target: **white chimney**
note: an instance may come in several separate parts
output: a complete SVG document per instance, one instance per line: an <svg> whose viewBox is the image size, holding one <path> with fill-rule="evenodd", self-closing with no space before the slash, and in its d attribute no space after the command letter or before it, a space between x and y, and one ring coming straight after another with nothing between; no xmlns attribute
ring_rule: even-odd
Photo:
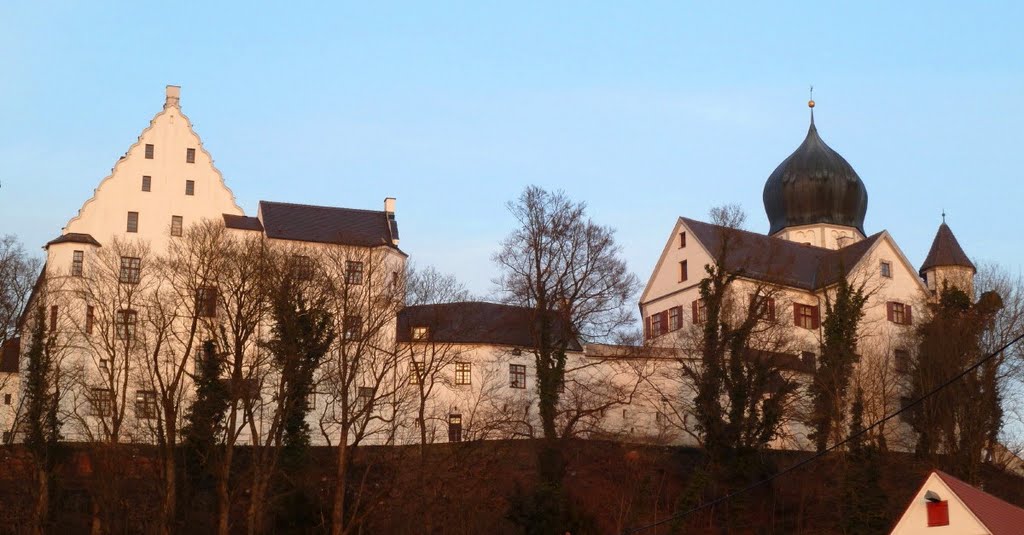
<svg viewBox="0 0 1024 535"><path fill-rule="evenodd" d="M394 214L395 210L395 205L396 199L392 197L387 197L384 201L384 211L390 214Z"/></svg>
<svg viewBox="0 0 1024 535"><path fill-rule="evenodd" d="M166 87L166 94L165 107L172 106L179 107L180 95L180 86L168 85Z"/></svg>

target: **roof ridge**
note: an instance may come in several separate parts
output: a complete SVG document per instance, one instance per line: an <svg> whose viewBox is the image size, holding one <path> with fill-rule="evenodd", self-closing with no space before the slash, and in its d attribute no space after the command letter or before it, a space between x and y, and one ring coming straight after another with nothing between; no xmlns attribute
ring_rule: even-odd
<svg viewBox="0 0 1024 535"><path fill-rule="evenodd" d="M276 201L259 200L260 204L273 204L291 206L309 208L315 208L333 210L340 210L379 214L385 214L388 213L382 210L376 210L330 206L306 204L302 203L296 203Z"/></svg>

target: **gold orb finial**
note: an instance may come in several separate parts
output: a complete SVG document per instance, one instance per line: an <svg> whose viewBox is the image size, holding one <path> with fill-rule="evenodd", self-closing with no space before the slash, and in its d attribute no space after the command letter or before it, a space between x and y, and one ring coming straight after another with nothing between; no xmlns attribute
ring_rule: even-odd
<svg viewBox="0 0 1024 535"><path fill-rule="evenodd" d="M813 109L815 106L815 101L813 100L809 100L808 103L808 107Z"/></svg>

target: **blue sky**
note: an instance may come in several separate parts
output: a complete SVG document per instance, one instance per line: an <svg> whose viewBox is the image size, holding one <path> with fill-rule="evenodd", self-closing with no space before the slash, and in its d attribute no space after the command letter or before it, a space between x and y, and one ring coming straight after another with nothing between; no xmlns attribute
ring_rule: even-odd
<svg viewBox="0 0 1024 535"><path fill-rule="evenodd" d="M0 233L14 232L33 248L54 237L162 106L164 84L182 85L182 105L247 214L254 214L259 199L379 209L385 196L396 196L403 248L418 262L455 273L477 293L487 294L494 271L489 257L514 223L503 206L529 183L560 189L589 204L594 219L616 228L631 268L645 281L678 215L704 218L710 207L734 201L747 210L749 230L767 231L760 193L767 175L803 140L807 126L807 88L815 84L816 119L822 138L849 160L869 188L868 233L888 228L914 264L921 263L945 208L951 226L970 256L1018 270L1024 262L1019 213L1024 190L1021 161L1024 117L1024 44L1019 27L1024 11L1019 3L856 3L856 7L832 8L816 3L769 2L720 6L705 2L517 3L503 7L482 3L237 4L233 5L116 3L11 2L0 5Z"/></svg>

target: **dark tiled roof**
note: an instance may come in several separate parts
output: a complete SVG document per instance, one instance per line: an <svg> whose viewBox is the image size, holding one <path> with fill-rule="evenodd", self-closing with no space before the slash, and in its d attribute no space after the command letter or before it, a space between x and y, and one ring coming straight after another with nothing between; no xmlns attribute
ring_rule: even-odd
<svg viewBox="0 0 1024 535"><path fill-rule="evenodd" d="M976 272L976 268L964 252L948 225L942 223L939 228L926 258L919 271L922 274L930 268L941 266L956 266L967 267Z"/></svg>
<svg viewBox="0 0 1024 535"><path fill-rule="evenodd" d="M875 234L842 249L834 250L812 246L747 231L732 229L687 218L682 218L695 236L714 258L721 254L723 239L728 237L730 241L726 268L735 271L742 271L743 276L757 280L810 290L819 289L838 282L843 274L851 269L881 237L881 232Z"/></svg>
<svg viewBox="0 0 1024 535"><path fill-rule="evenodd" d="M394 246L392 240L398 238L397 225L392 214L387 212L260 201L260 215L267 237L278 239L374 247L379 245Z"/></svg>
<svg viewBox="0 0 1024 535"><path fill-rule="evenodd" d="M0 348L0 373L17 373L19 369L20 338L13 338L5 341Z"/></svg>
<svg viewBox="0 0 1024 535"><path fill-rule="evenodd" d="M102 245L89 234L83 233L69 233L60 236L46 244L46 247L56 244L63 243L82 243L96 246L100 246Z"/></svg>
<svg viewBox="0 0 1024 535"><path fill-rule="evenodd" d="M223 214L224 224L228 228L243 230L263 231L263 226L257 217L250 217L242 215L227 214Z"/></svg>
<svg viewBox="0 0 1024 535"><path fill-rule="evenodd" d="M534 345L532 330L535 323L535 311L530 308L484 302L458 302L442 304L408 306L398 314L397 335L399 342L412 342L411 332L413 327L428 327L430 340L434 342L447 343L475 343L529 347ZM582 351L579 342L574 339L568 349L575 351Z"/></svg>
<svg viewBox="0 0 1024 535"><path fill-rule="evenodd" d="M1024 509L1008 503L941 471L935 470L936 474L959 498L992 535L1011 535L1020 534L1024 523Z"/></svg>

